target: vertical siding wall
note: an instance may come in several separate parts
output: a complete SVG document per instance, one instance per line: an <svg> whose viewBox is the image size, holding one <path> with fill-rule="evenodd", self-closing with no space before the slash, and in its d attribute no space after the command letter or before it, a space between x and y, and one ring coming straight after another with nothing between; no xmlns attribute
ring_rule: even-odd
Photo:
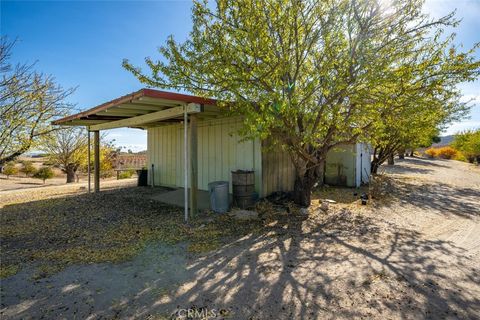
<svg viewBox="0 0 480 320"><path fill-rule="evenodd" d="M236 133L241 125L241 118L230 118L218 119L198 122L198 187L202 190L208 190L208 182L222 180L230 182L230 192L232 191L231 180L231 171L239 169L248 170L255 169L256 191L263 197L277 191L293 191L295 176L295 169L287 153L278 149L273 151L262 147L259 140L240 142L240 138ZM183 124L175 124L148 129L148 150L147 157L149 173L149 183L151 183L151 164L155 166L154 175L155 185L159 185L175 187L183 187ZM357 155L359 150L353 145L344 145L333 150L327 155L326 176L326 183L333 184L337 183L338 166L341 165L342 174L346 176L348 186L356 186L357 172L356 167L360 168ZM370 164L369 157L363 157L362 167L367 168ZM361 150L368 154L368 150Z"/></svg>
<svg viewBox="0 0 480 320"><path fill-rule="evenodd" d="M168 125L160 127L148 129L147 136L147 158L149 174L149 184L152 184L152 164L154 165L153 176L154 184L174 187L183 185L183 170L184 166L183 147L183 125Z"/></svg>
<svg viewBox="0 0 480 320"><path fill-rule="evenodd" d="M268 149L262 148L263 191L262 196L267 196L272 193L278 191L292 191L294 187L295 175L295 169L287 152L279 150L267 151ZM325 183L334 185L338 183L338 172L345 176L347 186L355 186L356 162L355 145L343 145L330 151L327 155L325 173ZM362 163L363 167L369 166L371 164L369 163Z"/></svg>
<svg viewBox="0 0 480 320"><path fill-rule="evenodd" d="M237 132L241 125L241 118L230 118L201 121L198 122L198 187L202 190L208 190L208 183L219 180L230 181L230 192L232 191L231 180L231 171L240 169L245 170L255 170L256 182L256 190L261 195L261 147L258 140L252 140L241 142ZM150 171L152 162L155 166L154 175L155 185L182 187L184 174L183 157L183 124L176 124L148 129L148 162ZM151 174L149 174L149 183L151 183Z"/></svg>
<svg viewBox="0 0 480 320"><path fill-rule="evenodd" d="M326 160L325 177L325 183L333 185L342 185L352 187L356 186L356 145L352 144L350 145L339 145L328 152Z"/></svg>
<svg viewBox="0 0 480 320"><path fill-rule="evenodd" d="M270 150L262 147L262 171L263 191L262 196L264 197L276 191L292 191L294 187L295 175L295 169L288 153L278 149Z"/></svg>

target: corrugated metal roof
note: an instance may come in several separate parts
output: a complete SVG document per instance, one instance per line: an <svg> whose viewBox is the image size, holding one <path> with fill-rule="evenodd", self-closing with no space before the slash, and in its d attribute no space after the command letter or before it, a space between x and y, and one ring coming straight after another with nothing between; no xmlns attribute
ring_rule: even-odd
<svg viewBox="0 0 480 320"><path fill-rule="evenodd" d="M184 105L190 103L195 103L204 106L206 112L203 116L207 116L218 113L220 111L216 106L216 100L189 95L150 89L142 89L140 90L120 97L79 113L75 114L53 121L52 124L57 125L84 126L94 125L131 118L167 109ZM182 121L182 117L163 120L158 123L149 123L148 126L154 126L163 123Z"/></svg>

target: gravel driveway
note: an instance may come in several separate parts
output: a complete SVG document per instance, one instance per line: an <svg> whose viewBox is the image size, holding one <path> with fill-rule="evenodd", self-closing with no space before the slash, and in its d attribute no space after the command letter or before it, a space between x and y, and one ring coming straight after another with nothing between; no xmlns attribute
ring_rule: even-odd
<svg viewBox="0 0 480 320"><path fill-rule="evenodd" d="M198 315L207 311L216 318L243 319L439 319L479 319L480 308L480 169L457 161L408 158L391 167L384 167L386 196L361 207L351 188L343 190L351 196L330 206L327 215L312 206L309 216L287 214L265 226L265 232L234 239L220 249L201 256L186 255L180 246L175 248L151 247L134 260L120 265L109 264L73 266L51 277L34 283L29 280L28 269L2 281L2 319L52 318L163 319L174 313L186 316L184 309L196 310Z"/></svg>

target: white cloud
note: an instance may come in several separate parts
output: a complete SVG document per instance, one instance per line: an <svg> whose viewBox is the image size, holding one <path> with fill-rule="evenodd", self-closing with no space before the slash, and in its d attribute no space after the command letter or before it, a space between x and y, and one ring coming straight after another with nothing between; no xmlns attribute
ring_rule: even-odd
<svg viewBox="0 0 480 320"><path fill-rule="evenodd" d="M147 149L147 130L131 129L125 128L121 128L117 129L109 130L105 131L107 141L108 140L115 140L114 144L119 147L122 147L126 150L130 149L135 152L142 151Z"/></svg>
<svg viewBox="0 0 480 320"><path fill-rule="evenodd" d="M479 129L480 127L480 120L469 120L465 121L454 123L448 128L444 131L442 135L452 135L464 130L471 129Z"/></svg>

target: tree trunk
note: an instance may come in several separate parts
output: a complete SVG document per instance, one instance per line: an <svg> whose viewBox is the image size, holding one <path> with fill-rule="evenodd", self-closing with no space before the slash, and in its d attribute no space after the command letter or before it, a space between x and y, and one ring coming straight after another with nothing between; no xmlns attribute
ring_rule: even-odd
<svg viewBox="0 0 480 320"><path fill-rule="evenodd" d="M371 174L377 174L379 166L381 165L380 159L376 157L374 157L371 163Z"/></svg>
<svg viewBox="0 0 480 320"><path fill-rule="evenodd" d="M310 206L311 202L311 192L316 183L323 185L323 180L324 166L322 165L307 170L303 176L297 176L294 183L293 199L295 204L304 207Z"/></svg>
<svg viewBox="0 0 480 320"><path fill-rule="evenodd" d="M388 146L386 147L375 147L373 156L373 160L371 162L371 174L377 174L380 167L384 162L388 160L388 165L394 164L393 156L394 154L393 148L392 148Z"/></svg>
<svg viewBox="0 0 480 320"><path fill-rule="evenodd" d="M75 164L68 164L65 169L65 173L67 174L67 179L66 183L71 183L75 182L75 175L77 168Z"/></svg>
<svg viewBox="0 0 480 320"><path fill-rule="evenodd" d="M389 153L388 160L388 165L394 165L394 155L392 152L390 155Z"/></svg>
<svg viewBox="0 0 480 320"><path fill-rule="evenodd" d="M314 183L309 177L298 177L295 179L293 196L295 204L299 205L303 207L307 207L310 206L311 200L311 191L313 187Z"/></svg>
<svg viewBox="0 0 480 320"><path fill-rule="evenodd" d="M4 157L0 158L0 165L2 165L6 164L6 163L14 160L19 156L29 150L30 145L29 143L28 147L24 147L16 151L11 153L11 154Z"/></svg>
<svg viewBox="0 0 480 320"><path fill-rule="evenodd" d="M414 157L414 151L413 148L410 152L410 156L409 154L410 157Z"/></svg>

